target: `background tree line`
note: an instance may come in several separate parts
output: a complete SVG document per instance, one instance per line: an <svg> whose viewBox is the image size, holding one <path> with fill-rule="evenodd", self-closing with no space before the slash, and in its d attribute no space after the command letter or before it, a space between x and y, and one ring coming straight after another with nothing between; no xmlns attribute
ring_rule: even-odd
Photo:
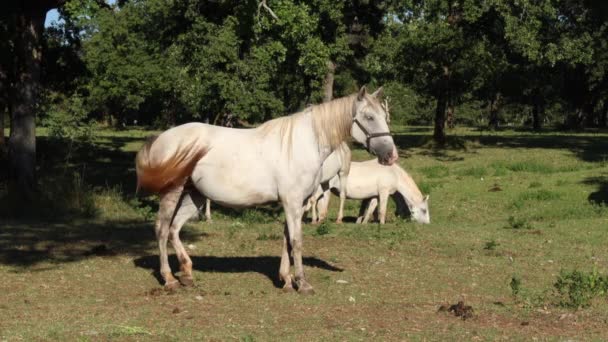
<svg viewBox="0 0 608 342"><path fill-rule="evenodd" d="M456 124L479 125L495 129L505 124L524 125L539 131L545 124L570 128L606 127L608 112L608 2L589 0L413 0L393 1L267 0L119 0L110 4L101 0L13 0L1 4L0 123L10 125L9 168L21 190L35 184L35 123L47 126L58 136L82 136L90 132L91 121L112 126L139 125L162 127L193 120L222 124L250 125L299 110L309 104L352 93L362 84L385 85L394 122L405 124L434 124L434 140L445 143L446 129ZM44 15L51 8L59 8L62 21L44 30ZM0 128L2 145L5 132Z"/></svg>

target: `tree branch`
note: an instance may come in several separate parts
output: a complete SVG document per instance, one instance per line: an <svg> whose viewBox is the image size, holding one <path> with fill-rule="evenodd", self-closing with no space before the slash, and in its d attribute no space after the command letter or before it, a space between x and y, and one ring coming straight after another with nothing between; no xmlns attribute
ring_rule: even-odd
<svg viewBox="0 0 608 342"><path fill-rule="evenodd" d="M279 20L279 19L269 6L267 5L266 0L262 0L258 5L258 9L257 16L259 21L260 11L260 9L263 7L275 20Z"/></svg>

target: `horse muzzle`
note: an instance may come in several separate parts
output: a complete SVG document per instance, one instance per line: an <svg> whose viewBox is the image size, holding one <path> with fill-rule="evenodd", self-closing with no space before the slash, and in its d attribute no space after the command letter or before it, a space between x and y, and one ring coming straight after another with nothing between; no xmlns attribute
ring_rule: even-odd
<svg viewBox="0 0 608 342"><path fill-rule="evenodd" d="M388 166L392 165L397 161L399 157L395 145L392 145L392 149L391 147L387 152L377 154L379 163L383 165L387 165Z"/></svg>

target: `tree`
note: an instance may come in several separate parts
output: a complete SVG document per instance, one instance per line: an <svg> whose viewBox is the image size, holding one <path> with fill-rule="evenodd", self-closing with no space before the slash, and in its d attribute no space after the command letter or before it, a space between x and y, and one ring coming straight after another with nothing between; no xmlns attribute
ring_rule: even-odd
<svg viewBox="0 0 608 342"><path fill-rule="evenodd" d="M390 21L388 28L383 37L378 40L373 55L367 63L383 67L376 68L376 77L386 80L396 80L410 85L419 93L435 99L436 105L435 110L433 139L440 144L445 143L446 137L445 128L447 119L453 120L456 105L462 102L466 93L470 93L480 86L479 69L492 60L488 56L488 49L485 38L479 28L482 24L476 10L459 1L445 0L415 1L398 4L392 8L388 17ZM383 68L387 71L379 71Z"/></svg>
<svg viewBox="0 0 608 342"><path fill-rule="evenodd" d="M48 0L44 1L26 0L10 0L2 4L2 26L6 27L7 40L3 42L4 46L14 58L10 60L4 59L2 68L8 75L8 86L4 86L4 91L8 93L11 122L10 137L8 145L9 155L9 177L12 184L10 191L20 197L28 199L33 198L36 185L35 163L36 156L35 118L39 91L40 71L42 54L41 41L47 11L63 4L65 0Z"/></svg>

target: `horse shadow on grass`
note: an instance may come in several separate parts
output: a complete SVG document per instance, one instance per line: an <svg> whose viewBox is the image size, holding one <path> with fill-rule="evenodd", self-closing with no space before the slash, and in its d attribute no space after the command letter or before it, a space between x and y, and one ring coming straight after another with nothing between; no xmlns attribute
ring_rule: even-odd
<svg viewBox="0 0 608 342"><path fill-rule="evenodd" d="M278 272L280 263L280 257L276 256L255 256L233 257L197 256L191 256L193 264L193 270L204 272L239 273L255 272L264 275L272 282L275 287L279 288L283 285L279 278ZM160 267L158 255L147 255L134 260L135 266L146 269L151 270L152 275L158 280L159 284L163 284L163 280L159 272ZM321 259L314 257L303 257L303 264L309 267L313 267L334 272L341 272L344 270L332 265ZM179 270L179 263L175 255L170 255L169 260L172 270Z"/></svg>
<svg viewBox="0 0 608 342"><path fill-rule="evenodd" d="M79 222L61 223L37 222L3 222L0 226L0 264L37 271L40 263L46 265L40 269L57 267L63 263L77 262L91 257L110 257L120 255L145 255L150 249L155 247L156 241L151 223L140 221L130 221L92 222L83 221ZM185 238L195 238L185 231Z"/></svg>

